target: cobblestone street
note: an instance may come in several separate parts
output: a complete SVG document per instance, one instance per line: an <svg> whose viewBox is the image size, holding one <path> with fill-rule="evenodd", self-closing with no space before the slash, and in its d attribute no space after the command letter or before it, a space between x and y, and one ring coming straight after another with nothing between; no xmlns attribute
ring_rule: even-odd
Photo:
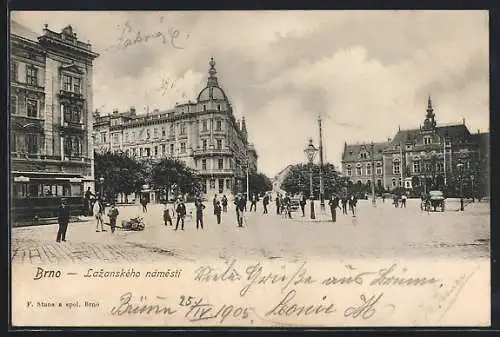
<svg viewBox="0 0 500 337"><path fill-rule="evenodd" d="M57 225L34 226L12 229L12 263L71 263L101 261L116 262L151 261L174 259L194 261L198 258L226 258L233 257L259 259L298 259L313 256L321 258L403 258L408 257L421 258L489 258L490 237L489 202L468 204L464 212L458 212L458 200L449 200L445 212L428 213L420 211L418 200L409 200L407 208L394 208L389 201L382 203L379 199L377 207L372 207L370 200L359 202L357 218L343 215L338 211L337 223L330 222L327 214L319 214L315 221L308 219L310 209L306 208L306 218L295 212L292 220L276 215L275 208L271 205L269 215L262 214L261 203L256 212L247 214L245 228L237 228L234 207L229 207L228 213L223 214L222 223L217 225L210 202L206 203L204 230L196 230L194 218L186 219L185 231L174 231L172 227L162 225L162 205L151 205L144 217L146 228L140 232L118 230L112 235L108 227L106 232L95 232L95 220L69 224L66 243L55 243ZM136 206L121 206L119 220L142 214ZM319 211L319 202L315 207Z"/></svg>

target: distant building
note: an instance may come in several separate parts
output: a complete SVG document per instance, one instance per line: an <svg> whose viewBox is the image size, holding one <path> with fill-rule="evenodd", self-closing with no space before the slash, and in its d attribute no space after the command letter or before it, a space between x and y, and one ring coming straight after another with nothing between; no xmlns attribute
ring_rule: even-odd
<svg viewBox="0 0 500 337"><path fill-rule="evenodd" d="M80 41L70 25L58 33L51 30L45 25L41 37L15 21L11 21L10 41L11 49L10 76L10 147L12 178L12 202L14 217L33 216L49 216L54 213L54 207L60 197L67 197L67 202L75 205L81 202L84 189L94 186L92 132L93 90L92 86L93 60L99 56L91 50L91 44Z"/></svg>
<svg viewBox="0 0 500 337"><path fill-rule="evenodd" d="M342 159L342 171L353 183L370 184L373 178L372 171L375 166L375 186L383 186L385 190L392 190L398 187L402 187L411 190L418 186L426 188L429 179L437 179L444 186L460 178L474 189L474 183L479 184L482 179L484 183L489 184L489 133L479 133L471 134L465 124L465 119L462 124L442 125L437 125L431 99L429 96L426 117L422 126L418 129L404 130L399 130L394 137L386 142L374 143L373 149L371 143L357 144L345 144Z"/></svg>
<svg viewBox="0 0 500 337"><path fill-rule="evenodd" d="M201 90L195 102L177 104L171 109L162 111L158 110L138 115L133 107L125 112L114 111L110 114L102 115L98 112L94 112L94 140L97 151L107 150L124 152L139 159L149 159L158 160L166 156L182 160L190 167L196 170L201 179L203 191L206 195L221 194L231 194L244 191L246 187L246 170L256 173L258 156L254 147L248 140L248 133L245 118L240 121L235 119L230 101L219 85L213 57L209 63L209 73L206 87ZM156 198L153 192L152 199Z"/></svg>

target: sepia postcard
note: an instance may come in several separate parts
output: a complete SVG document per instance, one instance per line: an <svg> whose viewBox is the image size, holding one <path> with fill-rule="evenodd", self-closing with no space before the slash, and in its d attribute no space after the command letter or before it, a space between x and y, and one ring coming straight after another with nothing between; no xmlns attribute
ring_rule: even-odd
<svg viewBox="0 0 500 337"><path fill-rule="evenodd" d="M10 19L10 187L11 299L12 327L384 327L490 326L490 181L489 114L489 17L487 11L346 10L331 11L12 11Z"/></svg>

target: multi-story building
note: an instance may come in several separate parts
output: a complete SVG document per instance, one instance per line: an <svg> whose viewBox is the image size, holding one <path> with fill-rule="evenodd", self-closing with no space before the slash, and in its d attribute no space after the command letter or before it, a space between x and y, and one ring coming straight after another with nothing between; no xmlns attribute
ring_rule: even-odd
<svg viewBox="0 0 500 337"><path fill-rule="evenodd" d="M12 183L12 204L15 217L35 215L42 216L46 213L51 213L51 206L63 195L70 202L80 203L83 191L88 186L93 186L93 172L92 117L93 105L92 86L93 60L99 56L91 50L91 44L80 41L70 25L58 33L45 26L41 36L12 20L10 33L11 47L10 78L10 144Z"/></svg>
<svg viewBox="0 0 500 337"><path fill-rule="evenodd" d="M372 167L375 167L376 185L383 186L385 190L391 190L401 186L410 190L418 186L424 187L437 179L440 185L445 186L451 182L460 178L472 185L482 179L489 178L489 134L479 132L471 134L465 124L465 119L462 124L437 125L434 110L429 96L427 107L427 113L423 125L417 129L399 130L394 137L386 142L375 143L373 148L371 143L361 144L345 144L342 159L342 172L355 183L361 182L363 184L370 183L372 178Z"/></svg>
<svg viewBox="0 0 500 337"><path fill-rule="evenodd" d="M232 106L224 91L219 85L216 75L215 62L212 57L209 63L209 73L206 87L201 90L195 102L189 101L164 111L156 110L139 115L134 108L124 112L115 111L105 116L96 111L94 115L94 140L97 152L101 150L122 151L136 158L157 160L167 156L184 161L186 165L194 169L201 179L203 191L208 195L219 194L229 194L245 190L246 171L253 172L257 171L257 153L253 145L248 142L248 134L244 116L241 121L235 119Z"/></svg>

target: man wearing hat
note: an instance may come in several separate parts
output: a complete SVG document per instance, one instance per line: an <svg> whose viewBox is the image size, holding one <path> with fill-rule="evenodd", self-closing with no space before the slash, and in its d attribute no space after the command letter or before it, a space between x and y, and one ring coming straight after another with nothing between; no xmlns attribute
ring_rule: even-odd
<svg viewBox="0 0 500 337"><path fill-rule="evenodd" d="M60 242L61 240L64 242L66 241L65 237L69 221L70 214L68 206L66 204L66 200L62 197L60 206L59 206L57 214L58 214L58 220L59 228L56 239L56 242Z"/></svg>

